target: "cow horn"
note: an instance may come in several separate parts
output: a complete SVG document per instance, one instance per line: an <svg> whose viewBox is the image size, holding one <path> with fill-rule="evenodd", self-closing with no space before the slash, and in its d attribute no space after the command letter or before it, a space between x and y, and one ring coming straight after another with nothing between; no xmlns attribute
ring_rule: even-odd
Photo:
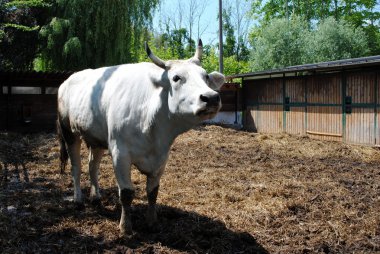
<svg viewBox="0 0 380 254"><path fill-rule="evenodd" d="M203 44L201 39L199 39L197 48L196 49L195 53L192 59L191 60L197 64L200 65L201 60L202 60Z"/></svg>
<svg viewBox="0 0 380 254"><path fill-rule="evenodd" d="M153 54L153 53L149 47L147 42L145 42L145 49L148 56L152 61L155 64L160 67L164 69L166 68L166 64L165 61L162 60Z"/></svg>

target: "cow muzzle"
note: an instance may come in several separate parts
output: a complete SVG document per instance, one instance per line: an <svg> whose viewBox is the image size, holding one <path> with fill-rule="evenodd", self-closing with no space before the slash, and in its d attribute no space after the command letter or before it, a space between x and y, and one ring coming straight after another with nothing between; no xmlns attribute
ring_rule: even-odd
<svg viewBox="0 0 380 254"><path fill-rule="evenodd" d="M221 100L220 96L217 92L214 92L210 93L205 93L200 95L200 100L202 107L197 110L196 115L202 118L203 119L208 119L213 117L217 114L221 107Z"/></svg>

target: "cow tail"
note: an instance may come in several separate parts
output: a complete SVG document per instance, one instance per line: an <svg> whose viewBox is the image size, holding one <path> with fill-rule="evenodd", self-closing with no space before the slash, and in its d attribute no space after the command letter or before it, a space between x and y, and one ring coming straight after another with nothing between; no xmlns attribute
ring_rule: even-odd
<svg viewBox="0 0 380 254"><path fill-rule="evenodd" d="M63 135L61 123L59 119L58 118L56 122L57 126L57 132L60 148L60 173L63 174L64 174L68 159L69 158L65 140Z"/></svg>

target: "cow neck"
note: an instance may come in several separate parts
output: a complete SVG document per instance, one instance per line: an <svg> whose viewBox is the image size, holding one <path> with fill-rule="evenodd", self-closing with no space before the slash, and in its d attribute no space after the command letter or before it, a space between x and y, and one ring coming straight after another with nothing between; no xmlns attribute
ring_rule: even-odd
<svg viewBox="0 0 380 254"><path fill-rule="evenodd" d="M167 90L163 89L160 95L162 102L159 109L157 110L152 123L149 130L150 134L153 139L152 141L160 143L162 145L166 144L169 148L172 144L177 136L189 130L197 124L194 120L194 116L177 115L170 112L168 105L168 99Z"/></svg>

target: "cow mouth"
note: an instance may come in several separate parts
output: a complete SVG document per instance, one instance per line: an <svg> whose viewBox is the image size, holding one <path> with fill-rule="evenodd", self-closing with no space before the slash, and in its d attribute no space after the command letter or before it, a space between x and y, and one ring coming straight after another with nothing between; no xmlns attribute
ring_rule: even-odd
<svg viewBox="0 0 380 254"><path fill-rule="evenodd" d="M219 107L209 107L201 109L196 112L196 115L202 118L203 119L211 118L219 111Z"/></svg>

